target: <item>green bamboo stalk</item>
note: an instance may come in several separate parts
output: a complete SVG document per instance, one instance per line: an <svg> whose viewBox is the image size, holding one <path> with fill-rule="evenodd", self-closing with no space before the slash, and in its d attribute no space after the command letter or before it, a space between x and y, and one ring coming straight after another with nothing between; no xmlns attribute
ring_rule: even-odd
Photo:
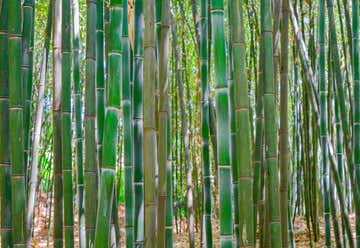
<svg viewBox="0 0 360 248"><path fill-rule="evenodd" d="M63 248L63 180L62 174L61 151L61 115L60 111L61 95L61 81L62 83L61 74L61 31L62 9L62 5L60 0L54 0L53 25L53 96L53 154L54 162L53 160L54 168L54 227L53 231L54 245L55 248Z"/></svg>
<svg viewBox="0 0 360 248"><path fill-rule="evenodd" d="M210 142L210 111L209 94L208 75L209 77L208 68L208 48L209 44L208 39L208 0L201 0L200 5L200 66L201 88L201 110L202 154L203 185L204 189L203 198L203 226L204 244L207 248L213 246L212 237L212 217L211 194L211 176L209 144Z"/></svg>
<svg viewBox="0 0 360 248"><path fill-rule="evenodd" d="M62 78L61 101L61 146L62 154L61 161L62 165L64 202L63 206L63 210L64 234L63 232L64 247L74 247L73 207L72 174L72 136L71 113L71 65L72 61L71 44L71 0L62 0L62 37L61 41L62 59L62 73L61 78Z"/></svg>
<svg viewBox="0 0 360 248"><path fill-rule="evenodd" d="M134 27L134 48L133 89L133 96L132 100L133 110L132 117L133 115L133 143L134 151L133 155L134 161L134 188L135 192L134 213L134 230L135 246L139 247L143 246L144 240L144 210L143 206L144 202L144 171L143 148L143 117L144 119L143 110L143 71L144 49L144 0L135 0Z"/></svg>
<svg viewBox="0 0 360 248"><path fill-rule="evenodd" d="M22 28L22 63L21 68L22 78L24 89L24 155L25 177L27 181L27 171L29 159L30 149L30 137L31 119L32 97L32 92L33 64L33 58L34 28L35 0L24 0L22 8L23 17Z"/></svg>
<svg viewBox="0 0 360 248"><path fill-rule="evenodd" d="M86 61L85 104L84 124L85 128L85 165L84 169L85 211L85 224L86 246L94 246L95 238L96 211L98 203L97 199L98 195L98 174L96 140L96 104L95 106L96 98L96 84L95 80L97 79L95 74L97 70L96 56L97 46L96 40L97 10L97 2L95 0L91 1L88 1L87 8L87 21L86 54ZM98 127L98 134L99 132L99 125Z"/></svg>
<svg viewBox="0 0 360 248"><path fill-rule="evenodd" d="M239 194L238 171L238 164L237 149L241 147L237 144L236 135L236 117L235 110L237 106L235 104L236 92L235 94L234 71L234 63L237 58L233 59L233 46L232 34L234 27L240 26L238 20L231 15L235 12L230 8L234 8L236 6L231 6L234 2L228 0L227 5L229 19L228 46L228 80L230 99L230 128L231 156L232 180L233 199L234 209L234 230L236 242L236 246L239 247L240 245L239 217Z"/></svg>
<svg viewBox="0 0 360 248"><path fill-rule="evenodd" d="M96 57L96 99L97 107L96 105L97 131L97 147L99 166L101 169L103 138L104 121L105 111L104 82L105 78L104 71L104 0L97 0L96 3L96 51L95 49ZM91 34L92 37L95 34Z"/></svg>
<svg viewBox="0 0 360 248"><path fill-rule="evenodd" d="M10 179L11 173L10 152L9 131L9 85L8 42L8 0L4 0L1 2L0 25L0 118L1 116L0 125L0 210L0 247L10 247L12 243L11 237L12 233L11 206L11 183Z"/></svg>
<svg viewBox="0 0 360 248"><path fill-rule="evenodd" d="M353 95L354 99L353 118L353 138L354 164L356 175L356 180L358 189L360 189L360 108L359 104L360 98L360 79L359 56L359 0L353 0L352 3L352 55L353 77ZM356 219L356 237L357 245L360 245L360 219L359 212L357 212Z"/></svg>
<svg viewBox="0 0 360 248"><path fill-rule="evenodd" d="M110 222L113 206L114 197L115 177L117 150L119 116L121 109L121 99L122 67L122 49L121 40L123 13L123 0L111 0L109 10L110 18L109 43L108 66L109 70L108 91L109 95L107 99L105 114L104 136L103 149L104 153L102 159L99 202L96 221L95 240L95 248L105 247L109 247L110 229Z"/></svg>
<svg viewBox="0 0 360 248"><path fill-rule="evenodd" d="M224 23L224 4L222 0L211 0L211 13L213 44L215 78L216 104L217 128L217 154L219 183L220 201L220 243L221 247L232 247L232 227L232 206L231 202L232 198L231 187L231 177L230 154L230 149L229 145L230 138L229 107L229 102L228 87L226 73L226 55L225 46Z"/></svg>
<svg viewBox="0 0 360 248"><path fill-rule="evenodd" d="M261 171L263 166L262 161L263 163L263 134L264 136L263 127L263 121L264 117L263 112L263 96L262 98L263 92L263 65L262 61L263 55L263 49L261 43L260 44L259 64L258 81L256 87L256 108L255 113L256 111L255 130L255 138L253 155L254 173L253 177L254 177L253 191L254 225L254 235L256 235L258 219L258 213L260 209L258 206L260 205L259 201L262 194L261 179ZM261 224L260 220L259 222L260 226Z"/></svg>
<svg viewBox="0 0 360 248"><path fill-rule="evenodd" d="M172 178L173 174L173 170L172 147L172 137L171 116L171 112L170 110L168 114L167 135L167 170L166 181L167 187L166 211L165 230L165 247L170 248L174 247L173 246L173 192L173 182ZM170 108L171 110L171 106L167 106Z"/></svg>
<svg viewBox="0 0 360 248"><path fill-rule="evenodd" d="M155 247L156 213L156 193L155 170L157 166L157 143L156 124L155 107L156 71L156 59L155 36L155 0L146 0L144 3L144 21L145 25L144 38L144 86L143 97L146 102L143 106L144 116L144 124L143 128L144 132L144 141L143 146L145 167L144 165L144 226L145 240L144 247Z"/></svg>
<svg viewBox="0 0 360 248"><path fill-rule="evenodd" d="M133 168L133 144L132 121L131 87L130 62L130 47L128 23L128 5L126 2L123 6L123 24L122 37L123 65L122 69L123 79L122 91L123 99L122 97L123 119L123 128L124 136L123 140L124 144L124 169L125 191L125 226L126 248L132 248L134 245L134 194L133 179L134 175Z"/></svg>
<svg viewBox="0 0 360 248"><path fill-rule="evenodd" d="M8 65L9 72L8 76L9 88L9 123L10 155L11 167L11 183L12 227L13 225L12 234L13 247L26 247L26 242L25 213L26 215L25 184L24 151L24 104L23 100L24 92L24 88L22 84L21 75L22 49L22 37L21 30L22 26L21 11L21 0L16 0L12 1L8 1Z"/></svg>
<svg viewBox="0 0 360 248"><path fill-rule="evenodd" d="M288 47L289 19L288 0L282 0L282 16L281 35L281 39L280 78L280 118L279 141L279 149L280 171L280 195L281 213L280 217L281 223L281 229L282 247L289 247L288 218L288 190L289 178L288 174L289 172L288 149L288 82Z"/></svg>
<svg viewBox="0 0 360 248"><path fill-rule="evenodd" d="M79 230L79 247L84 248L86 244L85 212L84 199L84 188L83 155L83 143L82 120L82 103L81 86L80 63L80 31L79 8L79 4L78 0L73 0L72 4L72 13L73 23L72 27L73 49L73 64L72 62L73 70L74 96L75 120L75 139L76 161L76 173L77 195L78 216Z"/></svg>
<svg viewBox="0 0 360 248"><path fill-rule="evenodd" d="M161 22L159 42L158 46L159 52L159 61L158 59L159 67L159 112L158 121L159 125L158 162L159 171L158 184L158 201L157 226L158 224L157 233L157 247L166 247L166 218L168 210L166 204L167 198L172 195L167 190L167 179L169 147L168 137L169 101L168 63L169 57L168 53L170 20L170 5L169 0L162 0Z"/></svg>
<svg viewBox="0 0 360 248"><path fill-rule="evenodd" d="M274 76L273 78L274 69L272 57L273 51L273 46L272 42L273 38L272 29L271 6L269 0L261 0L261 20L262 39L264 52L263 61L264 83L263 101L264 107L264 115L265 145L266 149L265 151L268 182L267 186L268 190L268 204L271 239L271 247L281 247L280 222L279 182L278 173L277 144L276 110Z"/></svg>
<svg viewBox="0 0 360 248"><path fill-rule="evenodd" d="M236 153L234 154L236 157L237 163L239 190L238 194L239 214L239 225L240 246L255 246L255 240L254 227L253 198L252 156L251 158L252 144L250 130L249 101L248 90L249 88L246 70L245 53L245 34L243 12L243 7L241 1L230 1L230 16L232 39L232 51L234 71L234 89L235 93L234 98L234 109L236 129Z"/></svg>
<svg viewBox="0 0 360 248"><path fill-rule="evenodd" d="M325 0L320 0L318 10L318 47L319 51L318 62L318 78L320 101L320 137L322 156L322 165L323 195L323 203L326 234L326 246L331 248L330 219L330 173L327 160L328 150L326 139L327 139L327 96L325 76L325 36Z"/></svg>

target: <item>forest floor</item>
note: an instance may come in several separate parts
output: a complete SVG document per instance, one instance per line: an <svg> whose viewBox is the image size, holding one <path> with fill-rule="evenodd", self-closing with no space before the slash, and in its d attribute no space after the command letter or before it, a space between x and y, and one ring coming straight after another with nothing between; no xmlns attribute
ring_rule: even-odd
<svg viewBox="0 0 360 248"><path fill-rule="evenodd" d="M47 199L46 194L41 194L38 199L35 211L35 217L34 222L35 230L34 228L32 247L52 247L52 231L49 232L48 224L49 222L49 204L46 199ZM305 218L303 217L296 217L294 225L294 234L296 243L296 247L311 247L309 242L308 231ZM178 225L179 233L176 232L176 229L174 225L174 248L181 248L188 247L188 236L186 230L186 219L182 219L181 224ZM220 247L219 220L215 217L213 220L213 235L214 247ZM121 244L124 244L125 231L124 228L124 206L119 204L119 221L121 236ZM321 217L319 221L320 229L320 241L313 243L313 247L324 247L324 223ZM75 219L75 247L78 247L78 229L77 231L78 223ZM200 242L200 233L196 231L195 238L195 247L201 247ZM355 225L355 218L353 214L349 215L352 228L354 231ZM335 248L335 237L332 229L332 239Z"/></svg>

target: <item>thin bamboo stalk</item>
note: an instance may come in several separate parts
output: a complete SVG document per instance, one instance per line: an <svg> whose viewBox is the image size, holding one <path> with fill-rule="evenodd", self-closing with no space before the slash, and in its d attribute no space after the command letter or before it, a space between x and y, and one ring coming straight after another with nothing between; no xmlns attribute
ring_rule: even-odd
<svg viewBox="0 0 360 248"><path fill-rule="evenodd" d="M22 63L21 68L22 78L24 89L24 154L25 178L27 182L27 171L29 159L30 151L30 141L31 137L30 133L31 125L32 95L33 63L34 28L35 0L24 0L22 7L23 19L22 26Z"/></svg>
<svg viewBox="0 0 360 248"><path fill-rule="evenodd" d="M123 128L124 136L123 140L124 144L124 157L125 203L125 225L126 247L131 248L134 246L134 189L133 180L134 176L133 159L133 140L132 117L131 91L130 58L130 48L128 18L128 4L126 3L122 6L124 7L123 16L122 44L123 58L123 66L122 70L123 78L122 92L123 98L122 97L123 119Z"/></svg>
<svg viewBox="0 0 360 248"><path fill-rule="evenodd" d="M158 161L159 164L158 191L157 226L158 224L157 233L157 247L166 247L166 216L168 210L166 204L167 198L172 195L167 190L167 178L169 146L168 138L169 100L168 60L169 58L168 53L169 47L170 9L170 4L168 0L162 0L161 22L159 42L159 94L159 114L158 118L159 128Z"/></svg>
<svg viewBox="0 0 360 248"><path fill-rule="evenodd" d="M76 173L77 195L78 217L79 229L79 247L84 248L86 244L85 212L84 195L84 182L83 159L83 143L82 120L82 101L81 86L80 63L80 35L79 4L78 0L73 0L72 5L72 13L73 23L72 27L73 49L73 61L72 66L73 72L74 94L75 122L75 140L76 162Z"/></svg>
<svg viewBox="0 0 360 248"><path fill-rule="evenodd" d="M204 187L203 194L203 224L204 246L208 248L213 246L212 237L212 217L211 194L211 170L209 146L210 146L210 108L209 97L210 91L208 82L209 70L208 61L208 48L209 44L208 39L208 0L201 0L200 5L200 66L201 88L201 125L202 143L203 183Z"/></svg>
<svg viewBox="0 0 360 248"><path fill-rule="evenodd" d="M155 14L155 0L144 0L144 66L143 70L144 76L144 88L143 95L144 103L143 107L144 115L144 127L143 125L144 139L143 147L144 155L144 230L145 238L144 247L155 247L156 213L156 185L155 176L157 164L157 144L156 121L156 72L156 67Z"/></svg>
<svg viewBox="0 0 360 248"><path fill-rule="evenodd" d="M63 198L63 185L61 155L61 116L60 112L61 94L61 81L62 83L61 74L61 31L62 9L62 5L60 0L54 0L53 25L53 96L53 154L54 176L54 226L53 230L54 246L56 248L63 247Z"/></svg>

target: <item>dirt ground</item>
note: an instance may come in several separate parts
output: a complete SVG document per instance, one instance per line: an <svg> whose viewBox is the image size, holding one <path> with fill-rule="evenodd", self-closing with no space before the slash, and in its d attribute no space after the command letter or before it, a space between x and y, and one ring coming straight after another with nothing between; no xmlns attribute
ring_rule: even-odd
<svg viewBox="0 0 360 248"><path fill-rule="evenodd" d="M48 227L49 219L48 215L49 207L49 203L46 202L46 194L40 195L37 203L34 222L35 226L33 237L32 247L52 247L52 225L50 231ZM301 217L296 217L294 225L294 232L296 244L296 247L310 247L310 244L308 236L308 231L305 218ZM181 227L178 225L179 229L181 228L181 232L177 233L174 225L174 247L180 248L188 247L188 238L186 230L186 221L184 218L181 222ZM219 220L215 218L213 220L213 237L214 247L220 247ZM121 244L124 244L125 231L124 228L124 206L119 204L119 221L121 236ZM324 247L324 224L322 219L320 219L320 241L316 243L313 243L314 247ZM75 247L78 247L78 228L77 221L75 221ZM200 234L198 231L195 236L195 247L201 247L200 242ZM354 230L355 218L353 214L349 216L353 231ZM332 232L332 239L335 245L335 238Z"/></svg>

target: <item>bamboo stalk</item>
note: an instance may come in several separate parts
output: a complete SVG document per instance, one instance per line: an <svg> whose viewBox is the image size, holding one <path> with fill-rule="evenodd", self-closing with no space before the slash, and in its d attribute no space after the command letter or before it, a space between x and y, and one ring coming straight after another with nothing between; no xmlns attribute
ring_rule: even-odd
<svg viewBox="0 0 360 248"><path fill-rule="evenodd" d="M8 43L8 0L1 1L0 26L0 115L1 119L0 124L0 210L0 246L4 247L8 247L12 245L12 235L11 192L11 169L10 154L9 113L9 66L8 62L9 58Z"/></svg>
<svg viewBox="0 0 360 248"><path fill-rule="evenodd" d="M129 27L128 24L128 4L126 3L122 6L124 7L123 16L122 44L123 58L123 66L122 71L123 77L122 94L123 122L124 161L125 199L125 225L126 247L131 248L134 246L134 189L133 180L134 176L133 159L133 140L132 117L132 106L131 102L132 98L131 94L130 55Z"/></svg>
<svg viewBox="0 0 360 248"><path fill-rule="evenodd" d="M225 46L224 23L224 4L222 0L211 0L211 16L213 44L214 65L215 75L215 87L216 95L215 99L216 103L217 129L217 153L219 185L220 205L220 243L221 247L232 247L232 236L233 232L232 217L232 206L231 201L232 197L231 186L231 177L230 154L229 144L230 138L229 107L229 102L228 87L226 73L226 57Z"/></svg>
<svg viewBox="0 0 360 248"><path fill-rule="evenodd" d="M116 202L116 198L114 199L115 176L117 151L119 115L121 110L121 95L122 73L122 53L121 38L123 14L123 0L111 0L109 10L110 18L109 43L108 66L109 70L108 91L109 94L107 100L105 112L104 138L103 149L104 153L102 159L99 200L96 220L95 241L94 247L98 248L103 247L109 247L110 241L110 222L114 201Z"/></svg>
<svg viewBox="0 0 360 248"><path fill-rule="evenodd" d="M63 185L61 155L61 116L60 112L61 94L61 69L62 60L61 51L61 33L62 7L61 0L54 0L53 25L53 96L53 153L54 175L54 226L53 230L54 246L56 248L63 247L63 198Z"/></svg>
<svg viewBox="0 0 360 248"><path fill-rule="evenodd" d="M86 54L86 60L85 103L84 125L85 127L85 155L84 178L84 186L85 196L84 200L85 210L85 226L86 246L93 246L95 241L96 210L98 206L98 187L99 183L98 179L99 175L97 162L99 157L96 152L101 152L100 147L96 148L96 106L95 104L96 100L96 81L97 77L95 74L97 71L96 55L97 43L96 36L97 14L97 5L99 1L91 0L93 1L88 1L87 8L87 19ZM97 129L98 133L100 132L98 124ZM97 114L101 115L100 110Z"/></svg>
<svg viewBox="0 0 360 248"><path fill-rule="evenodd" d="M25 184L24 151L24 89L21 76L22 49L21 18L21 0L15 0L13 1L8 1L8 66L9 72L8 76L9 88L9 130L10 150L11 172L11 203L12 207L11 211L12 215L12 244L16 247L26 247L26 215L26 201Z"/></svg>

